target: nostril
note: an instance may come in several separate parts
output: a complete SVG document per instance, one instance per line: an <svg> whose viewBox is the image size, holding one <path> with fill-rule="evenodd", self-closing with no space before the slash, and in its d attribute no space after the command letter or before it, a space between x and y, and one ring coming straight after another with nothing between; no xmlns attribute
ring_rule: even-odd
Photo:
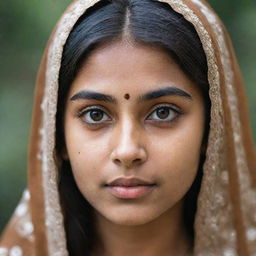
<svg viewBox="0 0 256 256"><path fill-rule="evenodd" d="M121 164L128 165L132 165L130 164L134 165L139 164L142 162L142 159L138 158L135 159L131 161L130 160L128 164L126 161L119 160L121 159L116 158L115 160L114 158L114 163L117 165L123 165Z"/></svg>
<svg viewBox="0 0 256 256"><path fill-rule="evenodd" d="M133 163L136 164L141 162L141 159L139 158L137 158L133 160Z"/></svg>
<svg viewBox="0 0 256 256"><path fill-rule="evenodd" d="M117 164L121 164L121 161L118 159L114 159L114 163Z"/></svg>

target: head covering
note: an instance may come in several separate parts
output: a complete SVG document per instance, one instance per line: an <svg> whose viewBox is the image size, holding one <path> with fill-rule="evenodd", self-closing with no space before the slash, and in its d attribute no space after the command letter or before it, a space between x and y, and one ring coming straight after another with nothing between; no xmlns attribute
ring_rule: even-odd
<svg viewBox="0 0 256 256"><path fill-rule="evenodd" d="M222 23L208 4L202 0L159 0L169 4L176 12L181 14L188 21L193 24L200 38L206 55L208 66L208 79L210 87L209 93L211 101L211 114L210 129L202 184L198 200L198 208L195 223L195 240L194 255L198 256L235 255L245 256L256 255L256 172L255 151L249 121L246 100L240 72L230 39ZM39 71L36 86L29 156L29 188L25 191L22 199L6 229L1 239L0 246L0 255L19 256L23 255L52 256L68 256L64 226L57 185L57 167L55 159L55 120L57 104L58 78L63 48L68 37L75 23L84 12L98 1L94 0L76 0L69 7L63 15L55 28L46 48Z"/></svg>

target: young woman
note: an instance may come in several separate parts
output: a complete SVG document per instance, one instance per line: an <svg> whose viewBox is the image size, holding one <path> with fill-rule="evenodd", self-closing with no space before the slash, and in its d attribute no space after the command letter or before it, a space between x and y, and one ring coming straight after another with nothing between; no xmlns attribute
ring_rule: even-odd
<svg viewBox="0 0 256 256"><path fill-rule="evenodd" d="M256 253L255 178L255 154L249 124L240 74L229 39L220 21L207 4L198 0L187 1L183 0L156 1L148 0L104 0L98 1L78 0L73 3L60 20L49 42L38 76L29 163L29 188L4 234L1 243L0 255L88 255L95 256L140 255L152 256L183 255L252 255Z"/></svg>

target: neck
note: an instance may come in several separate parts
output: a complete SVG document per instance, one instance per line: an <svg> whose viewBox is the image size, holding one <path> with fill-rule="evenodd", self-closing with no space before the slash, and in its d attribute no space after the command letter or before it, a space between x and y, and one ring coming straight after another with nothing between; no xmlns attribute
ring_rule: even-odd
<svg viewBox="0 0 256 256"><path fill-rule="evenodd" d="M129 255L138 256L168 256L172 255L179 256L185 256L190 250L191 246L191 242L184 227L182 216L182 203L180 203L157 218L149 223L138 225L119 225L109 221L101 215L97 216L97 228L96 229L100 239L100 244L93 255L98 256L131 256Z"/></svg>

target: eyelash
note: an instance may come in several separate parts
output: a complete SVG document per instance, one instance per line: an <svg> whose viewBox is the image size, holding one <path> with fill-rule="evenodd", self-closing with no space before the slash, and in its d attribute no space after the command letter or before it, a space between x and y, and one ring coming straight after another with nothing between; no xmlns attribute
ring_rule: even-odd
<svg viewBox="0 0 256 256"><path fill-rule="evenodd" d="M100 106L95 105L93 106L89 106L85 108L80 111L79 112L77 116L87 125L90 126L97 126L102 125L102 121L93 123L90 123L83 120L83 115L84 117L86 113L87 114L93 111L101 111L105 116L106 114L109 118L109 115L105 113L108 112L103 108Z"/></svg>
<svg viewBox="0 0 256 256"><path fill-rule="evenodd" d="M173 104L169 104L165 103L167 104L160 104L156 105L147 117L146 121L147 120L151 120L155 122L162 123L170 123L175 122L180 115L184 114L182 110L177 106ZM153 119L148 119L148 117L152 116L154 112L160 109L162 109L165 108L169 110L170 112L174 112L174 117L167 121L168 120L163 120L159 119L158 121Z"/></svg>
<svg viewBox="0 0 256 256"><path fill-rule="evenodd" d="M169 104L165 103L167 104L160 104L156 105L150 113L146 118L146 120L148 120L152 122L162 123L170 123L174 122L178 119L180 115L184 114L182 110L177 106L173 104ZM99 126L111 120L110 116L107 112L102 106L95 105L93 106L89 106L85 108L84 108L80 111L79 112L77 116L87 125L90 126L95 126L93 127ZM155 112L156 111L160 109L164 109L164 108L171 112L174 112L174 117L167 121L168 120L160 120L162 119L157 120L149 117L153 115ZM92 122L88 122L82 119L87 114L91 113L93 111L98 111L102 112L102 114L107 116L109 120L103 120L105 121L100 120L99 122L96 121Z"/></svg>

